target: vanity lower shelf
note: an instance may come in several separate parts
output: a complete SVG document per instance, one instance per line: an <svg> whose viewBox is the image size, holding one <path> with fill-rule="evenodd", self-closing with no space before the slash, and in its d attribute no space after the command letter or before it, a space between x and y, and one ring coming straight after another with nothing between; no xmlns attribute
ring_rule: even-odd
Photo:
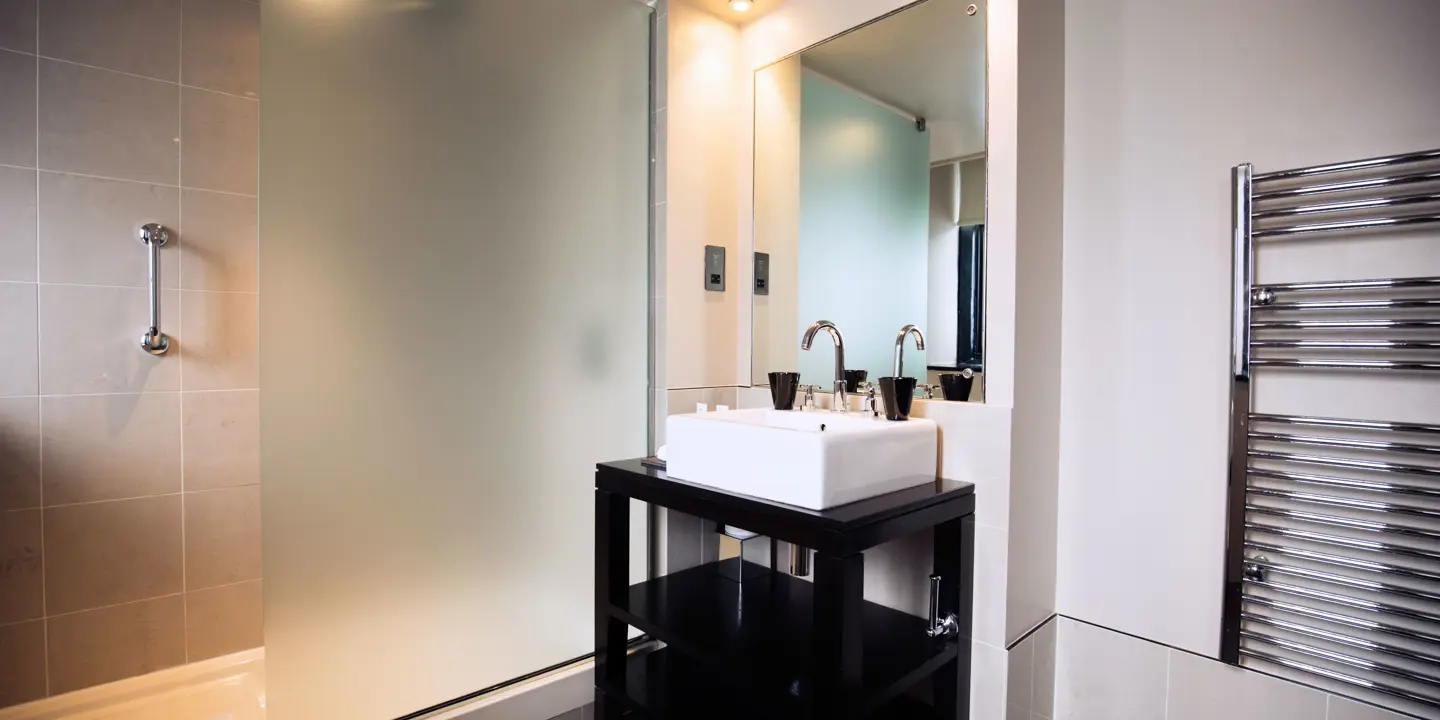
<svg viewBox="0 0 1440 720"><path fill-rule="evenodd" d="M631 586L623 604L610 604L609 614L666 644L666 650L629 658L625 695L636 708L659 717L700 717L688 702L711 688L718 697L700 704L702 708L744 704L747 710L738 717L771 717L763 708L779 708L772 717L799 717L809 693L814 661L811 653L814 606L813 583L747 563L747 580L741 584L720 573L721 563L711 563ZM861 610L863 629L863 715L878 717L935 717L922 705L896 716L892 703L909 704L902 694L958 656L957 642L928 638L924 619L866 601Z"/></svg>
<svg viewBox="0 0 1440 720"><path fill-rule="evenodd" d="M619 703L627 717L684 720L788 720L804 717L804 700L793 695L775 697L737 691L729 675L716 672L713 666L694 659L672 647L661 650L629 656L624 687L604 686L605 692ZM871 713L870 717L886 720L937 720L936 711L922 700L900 695Z"/></svg>

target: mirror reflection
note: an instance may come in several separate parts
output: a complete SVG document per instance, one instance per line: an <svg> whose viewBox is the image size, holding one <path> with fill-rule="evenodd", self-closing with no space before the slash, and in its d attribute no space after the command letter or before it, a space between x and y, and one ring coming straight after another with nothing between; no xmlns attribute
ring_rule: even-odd
<svg viewBox="0 0 1440 720"><path fill-rule="evenodd" d="M862 371L870 382L894 375L903 339L903 375L917 378L917 393L964 400L983 400L985 184L985 12L983 5L951 0L927 0L758 70L755 75L753 376L756 384L766 384L770 372L800 372L800 383L831 391L835 360L829 352L801 350L801 336L814 321L829 320L844 336L846 368L854 381ZM908 325L919 331L900 336Z"/></svg>

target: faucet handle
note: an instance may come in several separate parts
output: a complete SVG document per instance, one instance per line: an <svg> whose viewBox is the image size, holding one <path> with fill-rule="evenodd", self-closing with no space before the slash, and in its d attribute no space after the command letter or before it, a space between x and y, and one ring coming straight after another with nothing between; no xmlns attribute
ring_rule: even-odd
<svg viewBox="0 0 1440 720"><path fill-rule="evenodd" d="M804 397L802 403L802 409L815 408L815 396L814 394L818 387L812 384L813 385L804 385L800 386L800 389L804 390Z"/></svg>
<svg viewBox="0 0 1440 720"><path fill-rule="evenodd" d="M940 385L926 384L918 386L925 391L923 399L934 399L936 391L940 389Z"/></svg>

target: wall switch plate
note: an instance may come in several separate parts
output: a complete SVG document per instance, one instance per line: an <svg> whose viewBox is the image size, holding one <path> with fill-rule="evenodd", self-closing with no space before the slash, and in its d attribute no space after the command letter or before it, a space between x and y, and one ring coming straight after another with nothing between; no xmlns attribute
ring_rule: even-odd
<svg viewBox="0 0 1440 720"><path fill-rule="evenodd" d="M769 295L770 259L768 253L755 252L754 255L754 295Z"/></svg>
<svg viewBox="0 0 1440 720"><path fill-rule="evenodd" d="M706 245L704 249L705 255L705 267L704 272L705 290L723 292L725 288L725 247Z"/></svg>

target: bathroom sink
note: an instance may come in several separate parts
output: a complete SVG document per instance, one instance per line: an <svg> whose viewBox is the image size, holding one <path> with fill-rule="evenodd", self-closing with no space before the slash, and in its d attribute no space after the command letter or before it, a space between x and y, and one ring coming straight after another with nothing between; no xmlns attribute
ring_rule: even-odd
<svg viewBox="0 0 1440 720"><path fill-rule="evenodd" d="M666 426L667 473L670 477L731 492L815 510L822 510L935 480L937 464L937 427L933 421L923 419L895 422L861 413L745 409L669 416Z"/></svg>

